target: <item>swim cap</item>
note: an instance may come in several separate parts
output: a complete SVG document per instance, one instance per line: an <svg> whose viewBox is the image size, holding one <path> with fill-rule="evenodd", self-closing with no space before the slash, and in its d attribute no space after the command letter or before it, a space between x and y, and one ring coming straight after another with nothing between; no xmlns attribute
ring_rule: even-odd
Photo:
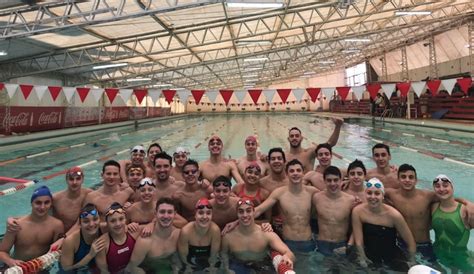
<svg viewBox="0 0 474 274"><path fill-rule="evenodd" d="M245 169L245 171L248 169L255 169L260 172L261 172L261 169L259 165L255 162L251 162Z"/></svg>
<svg viewBox="0 0 474 274"><path fill-rule="evenodd" d="M245 139L245 143L247 143L247 141L250 141L257 142L257 140L255 136L251 135L249 136Z"/></svg>
<svg viewBox="0 0 474 274"><path fill-rule="evenodd" d="M78 166L74 166L74 167L69 168L66 173L66 177L68 178L70 177L79 176L83 177L84 175L82 168Z"/></svg>
<svg viewBox="0 0 474 274"><path fill-rule="evenodd" d="M177 147L174 153L172 154L174 155L183 153L182 154L190 155L188 154L190 154L188 150L186 149L188 148L181 147Z"/></svg>
<svg viewBox="0 0 474 274"><path fill-rule="evenodd" d="M52 200L52 194L47 186L43 186L36 188L31 197L31 204L36 198L44 196L49 196Z"/></svg>
<svg viewBox="0 0 474 274"><path fill-rule="evenodd" d="M138 146L134 146L131 150L131 153L141 153L146 154L145 148L143 146L139 145L136 145Z"/></svg>
<svg viewBox="0 0 474 274"><path fill-rule="evenodd" d="M212 135L214 136L211 136L208 143L212 142L213 140L218 141L222 143L222 141L220 137L216 135Z"/></svg>
<svg viewBox="0 0 474 274"><path fill-rule="evenodd" d="M365 189L369 188L374 187L380 190L383 194L385 193L384 189L384 185L383 184L380 180L376 178L373 178L368 181L364 182Z"/></svg>
<svg viewBox="0 0 474 274"><path fill-rule="evenodd" d="M237 208L244 204L251 206L253 209L255 206L252 200L248 198L241 198L237 203Z"/></svg>
<svg viewBox="0 0 474 274"><path fill-rule="evenodd" d="M200 199L199 199L195 206L195 209L204 209L202 208L206 207L210 209L212 209L212 206L207 198L202 198Z"/></svg>
<svg viewBox="0 0 474 274"><path fill-rule="evenodd" d="M443 174L439 174L433 181L433 185L434 184L441 180L443 182L448 182L452 185L453 184L451 179L447 176Z"/></svg>

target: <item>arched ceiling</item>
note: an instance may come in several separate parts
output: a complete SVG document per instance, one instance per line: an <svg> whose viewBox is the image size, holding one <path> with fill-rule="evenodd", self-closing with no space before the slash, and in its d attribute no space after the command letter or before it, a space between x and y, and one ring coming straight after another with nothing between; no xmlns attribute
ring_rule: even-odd
<svg viewBox="0 0 474 274"><path fill-rule="evenodd" d="M474 19L474 2L469 0L437 1L412 0L328 1L284 0L284 6L280 8L263 9L231 8L226 1L180 0L69 0L65 1L39 1L32 5L25 5L23 0L0 9L0 51L6 52L7 56L0 56L0 81L38 74L51 73L62 75L68 85L89 85L127 87L142 86L146 87L197 88L211 89L228 88L263 87L310 73L319 73L359 63L391 50L410 45L434 35L456 28ZM396 11L431 11L429 15L397 16ZM92 69L95 65L122 64L118 68ZM358 38L366 41L345 40Z"/></svg>

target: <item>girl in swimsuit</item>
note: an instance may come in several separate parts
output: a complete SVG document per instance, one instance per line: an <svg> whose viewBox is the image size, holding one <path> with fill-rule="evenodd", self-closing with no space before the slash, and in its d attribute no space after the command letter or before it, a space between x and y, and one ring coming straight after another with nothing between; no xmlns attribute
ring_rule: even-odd
<svg viewBox="0 0 474 274"><path fill-rule="evenodd" d="M391 270L407 272L409 268L406 257L396 244L396 237L397 232L408 245L409 259L410 265L414 262L414 258L416 250L416 246L414 238L406 222L401 214L394 208L383 203L384 195L384 186L380 180L373 178L364 183L367 202L359 205L354 208L352 212L352 223L353 233L360 266L367 267L369 263L380 264L386 264Z"/></svg>
<svg viewBox="0 0 474 274"><path fill-rule="evenodd" d="M212 220L212 206L206 198L202 198L196 203L195 210L195 221L189 223L182 228L178 242L178 251L182 261L185 263L185 273L199 273L203 272L207 269L212 273L216 271L217 255L220 249L221 240L220 229Z"/></svg>
<svg viewBox="0 0 474 274"><path fill-rule="evenodd" d="M433 245L435 253L439 261L444 265L455 269L460 269L467 273L474 272L474 267L467 246L469 240L470 230L473 227L461 217L467 214L465 206L455 201L452 180L445 175L440 174L436 177L433 182L434 191L440 202L432 205L432 227L435 232L435 241Z"/></svg>
<svg viewBox="0 0 474 274"><path fill-rule="evenodd" d="M238 184L234 186L232 191L241 199L246 199L251 200L256 207L269 197L269 192L265 189L260 186L260 182L261 170L260 166L255 162L248 164L245 170L244 175L244 184ZM270 210L264 213L259 218L255 220L257 224L265 223L266 222L268 223L271 217L271 212Z"/></svg>
<svg viewBox="0 0 474 274"><path fill-rule="evenodd" d="M97 273L98 269L96 268L94 259L97 253L101 251L105 247L104 240L99 238L101 233L100 226L100 219L97 208L92 204L88 203L81 210L79 220L80 230L75 231L65 239L62 248L62 253L60 259L60 265L64 271L69 271L66 273L77 273L77 270L82 270L87 271L88 268L93 273Z"/></svg>
<svg viewBox="0 0 474 274"><path fill-rule="evenodd" d="M135 222L142 226L151 222L155 216L155 206L156 188L155 184L151 178L146 177L141 180L138 185L136 192L139 196L139 201L135 203L127 209L127 216L129 223Z"/></svg>
<svg viewBox="0 0 474 274"><path fill-rule="evenodd" d="M120 204L115 202L110 207L106 212L105 217L107 227L109 232L101 236L104 241L105 248L98 253L96 257L96 262L101 272L106 273L116 274L124 272L130 260L130 258L134 248L135 242L139 235L140 231L136 230L132 232L132 229L126 227L127 222L125 210L123 208Z"/></svg>

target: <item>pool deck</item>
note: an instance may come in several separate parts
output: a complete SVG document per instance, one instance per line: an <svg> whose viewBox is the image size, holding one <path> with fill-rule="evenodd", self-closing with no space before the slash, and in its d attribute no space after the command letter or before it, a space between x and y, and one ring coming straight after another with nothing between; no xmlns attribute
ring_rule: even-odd
<svg viewBox="0 0 474 274"><path fill-rule="evenodd" d="M458 132L461 133L474 134L474 121L460 120L447 120L425 119L415 119L389 118L385 118L383 122L386 123L406 125L413 126L430 128L442 130L448 133ZM318 117L330 118L331 117L340 117L350 121L351 119L355 120L359 120L374 121L382 123L380 117L375 117L367 115L350 114L344 113L322 112L318 112L316 113L312 113L313 116Z"/></svg>

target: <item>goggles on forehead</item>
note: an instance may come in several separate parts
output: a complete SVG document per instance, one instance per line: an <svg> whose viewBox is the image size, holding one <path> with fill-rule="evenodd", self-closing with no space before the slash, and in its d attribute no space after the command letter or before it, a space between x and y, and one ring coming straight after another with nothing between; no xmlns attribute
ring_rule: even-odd
<svg viewBox="0 0 474 274"><path fill-rule="evenodd" d="M377 182L378 183L366 182L365 183L366 188L369 188L374 187L379 189L383 189L385 187L382 184Z"/></svg>
<svg viewBox="0 0 474 274"><path fill-rule="evenodd" d="M141 168L137 168L133 167L135 168L130 168L128 172L129 172L129 174L133 172L138 172L143 173L143 170Z"/></svg>
<svg viewBox="0 0 474 274"><path fill-rule="evenodd" d="M440 181L447 183L452 183L449 179L445 178L436 178L433 180L433 184L434 184Z"/></svg>
<svg viewBox="0 0 474 274"><path fill-rule="evenodd" d="M126 211L122 208L118 208L116 209L110 209L106 212L105 217L112 215L115 213L126 214Z"/></svg>
<svg viewBox="0 0 474 274"><path fill-rule="evenodd" d="M216 181L214 182L213 183L213 187L217 187L223 185L223 186L231 188L231 183L227 181Z"/></svg>
<svg viewBox="0 0 474 274"><path fill-rule="evenodd" d="M151 180L147 179L142 179L139 184L138 187L139 188L144 187L146 185L153 186L151 187L156 187L155 183Z"/></svg>
<svg viewBox="0 0 474 274"><path fill-rule="evenodd" d="M135 153L140 153L145 154L146 153L145 150L141 149L134 149L130 152Z"/></svg>
<svg viewBox="0 0 474 274"><path fill-rule="evenodd" d="M83 173L79 171L75 171L77 172L71 172L67 173L67 177L70 178L78 177L82 177Z"/></svg>
<svg viewBox="0 0 474 274"><path fill-rule="evenodd" d="M204 205L199 205L195 207L196 209L201 210L205 208L212 209L212 206L209 204L206 205L202 204Z"/></svg>
<svg viewBox="0 0 474 274"><path fill-rule="evenodd" d="M194 175L199 171L196 169L193 170L183 171L183 174L190 175Z"/></svg>
<svg viewBox="0 0 474 274"><path fill-rule="evenodd" d="M98 211L95 209L89 211L85 211L80 214L80 218L82 219L87 217L89 215L94 216L98 216Z"/></svg>
<svg viewBox="0 0 474 274"><path fill-rule="evenodd" d="M238 201L237 205L240 206L244 204L247 205L254 207L254 205L252 201L248 199L242 199Z"/></svg>

